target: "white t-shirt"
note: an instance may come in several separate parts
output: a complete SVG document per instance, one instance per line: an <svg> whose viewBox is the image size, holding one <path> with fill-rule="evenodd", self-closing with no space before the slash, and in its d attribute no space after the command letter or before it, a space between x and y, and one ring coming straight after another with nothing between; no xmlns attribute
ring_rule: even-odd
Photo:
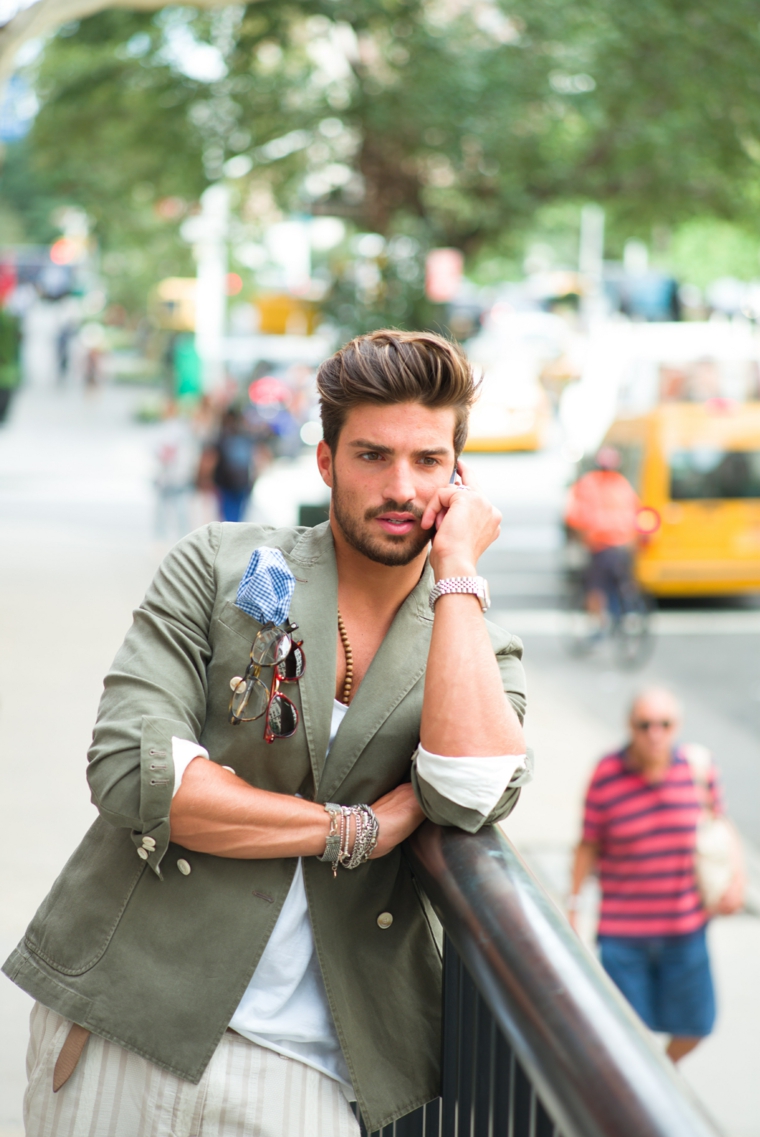
<svg viewBox="0 0 760 1137"><path fill-rule="evenodd" d="M228 1026L255 1043L310 1065L343 1084L351 1101L351 1081L329 1007L313 939L300 857L296 872L277 921L252 978ZM469 758L450 758L432 754L419 747L416 765L421 776L443 796L487 816L500 798L516 769L524 763L525 755ZM209 758L208 752L196 743L176 737L172 738L176 793L189 762L198 756ZM334 699L328 752L349 708Z"/></svg>
<svg viewBox="0 0 760 1137"><path fill-rule="evenodd" d="M252 1041L312 1066L350 1088L350 1078L329 1007L314 943L303 876L302 861L299 857L296 873L276 924L254 974L229 1026ZM333 707L329 747L333 742L348 707L336 700Z"/></svg>

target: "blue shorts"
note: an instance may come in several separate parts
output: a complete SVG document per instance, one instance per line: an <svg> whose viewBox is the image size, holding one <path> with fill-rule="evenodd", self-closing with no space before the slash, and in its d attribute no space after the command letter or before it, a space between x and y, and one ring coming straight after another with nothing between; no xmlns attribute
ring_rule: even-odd
<svg viewBox="0 0 760 1137"><path fill-rule="evenodd" d="M585 587L589 590L601 591L609 598L617 596L632 576L632 553L627 546L606 547L592 554L585 575Z"/></svg>
<svg viewBox="0 0 760 1137"><path fill-rule="evenodd" d="M712 1031L715 1019L715 997L704 928L690 934L658 937L622 937L603 935L598 936L602 965L631 1005L650 1029L680 1037L704 1037Z"/></svg>

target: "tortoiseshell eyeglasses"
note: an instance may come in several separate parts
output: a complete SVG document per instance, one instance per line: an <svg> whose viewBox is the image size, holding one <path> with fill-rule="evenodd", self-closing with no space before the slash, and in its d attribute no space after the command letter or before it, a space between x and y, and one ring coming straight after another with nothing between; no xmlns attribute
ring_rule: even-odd
<svg viewBox="0 0 760 1137"><path fill-rule="evenodd" d="M302 642L292 637L299 625L289 622L281 625L265 624L254 639L247 668L243 676L234 676L230 682L232 693L229 709L229 719L232 725L253 721L266 714L264 738L268 742L290 737L295 733L299 719L297 708L292 701L279 690L279 684L299 681L305 672L305 655ZM272 680L269 688L260 677L263 667L272 667Z"/></svg>

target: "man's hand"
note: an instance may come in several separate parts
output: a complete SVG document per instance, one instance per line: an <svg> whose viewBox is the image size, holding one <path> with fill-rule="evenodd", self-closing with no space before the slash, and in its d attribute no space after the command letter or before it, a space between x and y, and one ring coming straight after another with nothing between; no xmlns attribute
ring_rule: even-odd
<svg viewBox="0 0 760 1137"><path fill-rule="evenodd" d="M437 580L447 576L476 575L478 559L500 534L501 514L474 486L467 468L460 462L457 467L457 482L438 489L429 502L421 519L421 528L428 529L436 523L438 527L432 541L430 561Z"/></svg>
<svg viewBox="0 0 760 1137"><path fill-rule="evenodd" d="M371 860L384 856L414 832L424 819L424 814L417 801L411 783L403 783L376 801L372 806L379 823L379 837L377 846L371 855Z"/></svg>

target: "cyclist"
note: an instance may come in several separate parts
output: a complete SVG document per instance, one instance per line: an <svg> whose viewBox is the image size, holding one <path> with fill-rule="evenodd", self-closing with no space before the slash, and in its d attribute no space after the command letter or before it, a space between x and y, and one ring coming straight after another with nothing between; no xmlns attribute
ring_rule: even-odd
<svg viewBox="0 0 760 1137"><path fill-rule="evenodd" d="M619 451L609 446L603 446L595 457L595 469L581 476L571 488L565 514L565 522L568 527L577 531L591 555L584 582L587 611L599 619L632 580L632 560L631 549L637 534L637 513L640 507L638 495L619 469L621 462Z"/></svg>

